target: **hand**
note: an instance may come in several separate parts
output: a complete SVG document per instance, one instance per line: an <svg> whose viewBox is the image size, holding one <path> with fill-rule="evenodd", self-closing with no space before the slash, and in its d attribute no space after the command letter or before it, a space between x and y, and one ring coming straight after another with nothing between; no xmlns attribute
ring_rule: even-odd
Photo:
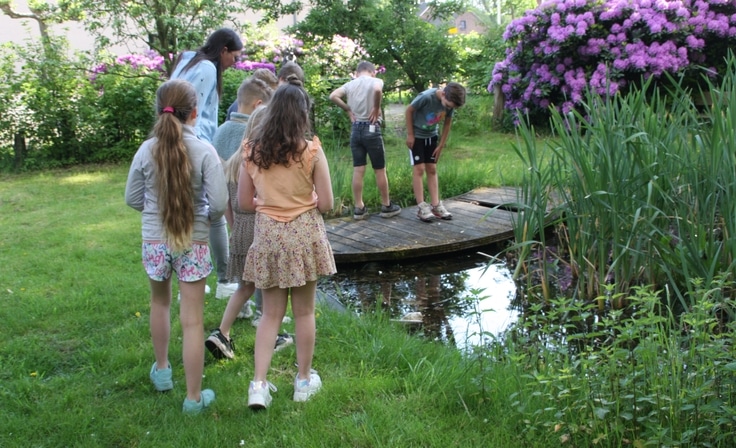
<svg viewBox="0 0 736 448"><path fill-rule="evenodd" d="M413 135L411 136L407 136L406 142L407 146L410 150L413 149L415 139Z"/></svg>
<svg viewBox="0 0 736 448"><path fill-rule="evenodd" d="M375 124L377 123L380 116L380 109L374 109L369 116L368 120L371 124Z"/></svg>
<svg viewBox="0 0 736 448"><path fill-rule="evenodd" d="M438 145L433 152L433 154L432 155L435 161L435 163L439 162L440 156L443 149L443 146Z"/></svg>

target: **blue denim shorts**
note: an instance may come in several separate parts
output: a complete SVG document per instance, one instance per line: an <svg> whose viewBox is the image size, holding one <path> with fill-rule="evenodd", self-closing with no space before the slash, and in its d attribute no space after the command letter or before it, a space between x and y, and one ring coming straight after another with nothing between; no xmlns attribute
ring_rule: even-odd
<svg viewBox="0 0 736 448"><path fill-rule="evenodd" d="M354 122L352 127L350 143L353 159L353 167L365 166L369 156L373 170L382 169L386 167L384 148L384 143L382 137L380 124L373 124L366 122ZM373 132L370 131L373 126Z"/></svg>
<svg viewBox="0 0 736 448"><path fill-rule="evenodd" d="M169 278L173 270L180 281L189 282L197 281L208 276L213 271L213 265L211 261L209 246L207 244L193 243L191 247L182 252L172 252L166 243L158 243L142 242L142 262L148 276L155 281L163 281Z"/></svg>

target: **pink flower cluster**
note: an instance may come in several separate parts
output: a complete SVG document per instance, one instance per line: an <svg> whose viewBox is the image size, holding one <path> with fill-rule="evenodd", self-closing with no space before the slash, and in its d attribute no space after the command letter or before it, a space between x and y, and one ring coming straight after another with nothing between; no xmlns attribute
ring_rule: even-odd
<svg viewBox="0 0 736 448"><path fill-rule="evenodd" d="M488 90L492 92L495 86L500 86L506 100L505 107L515 113L545 113L550 105L566 113L578 105L588 90L604 96L617 94L631 84L650 77L660 77L665 73L689 76L696 80L701 76L696 70L705 65L712 76L718 73L718 67L724 67L728 49L736 47L736 0L606 0L591 2L583 0L549 0L508 25L504 35L507 45L507 57L495 65Z"/></svg>

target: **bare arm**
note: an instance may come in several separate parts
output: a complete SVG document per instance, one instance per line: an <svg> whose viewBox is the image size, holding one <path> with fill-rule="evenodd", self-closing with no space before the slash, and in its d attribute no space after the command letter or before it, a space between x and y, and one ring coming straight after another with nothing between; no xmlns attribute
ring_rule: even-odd
<svg viewBox="0 0 736 448"><path fill-rule="evenodd" d="M342 109L349 115L351 122L355 122L355 116L353 112L348 105L344 102L343 98L345 97L346 93L344 87L339 87L329 94L329 98L333 103L337 105Z"/></svg>
<svg viewBox="0 0 736 448"><path fill-rule="evenodd" d="M334 203L334 199L329 168L326 157L321 147L318 147L317 158L314 170L313 179L316 195L317 193L318 199L317 208L321 213L325 213L333 209Z"/></svg>
<svg viewBox="0 0 736 448"><path fill-rule="evenodd" d="M413 118L413 114L415 110L413 106L409 105L406 109L405 113L405 117L407 137L406 142L407 146L410 150L413 148L415 139L414 135Z"/></svg>
<svg viewBox="0 0 736 448"><path fill-rule="evenodd" d="M238 187L238 202L241 209L245 211L255 211L255 187L253 181L246 168L246 163L244 162L239 174Z"/></svg>
<svg viewBox="0 0 736 448"><path fill-rule="evenodd" d="M452 116L446 116L443 125L442 130L438 144L433 154L436 162L438 162L441 154L445 146L448 137L450 132L452 121Z"/></svg>
<svg viewBox="0 0 736 448"><path fill-rule="evenodd" d="M228 201L228 204L225 213L225 217L228 225L232 230L234 223L234 218L232 206L231 201Z"/></svg>
<svg viewBox="0 0 736 448"><path fill-rule="evenodd" d="M382 83L376 82L374 83L373 98L373 108L369 116L369 123L376 123L379 119L381 115L382 91Z"/></svg>

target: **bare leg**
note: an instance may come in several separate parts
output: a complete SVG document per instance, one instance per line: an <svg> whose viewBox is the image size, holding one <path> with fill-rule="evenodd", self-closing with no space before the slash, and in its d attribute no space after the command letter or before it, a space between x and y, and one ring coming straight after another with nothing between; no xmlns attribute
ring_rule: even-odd
<svg viewBox="0 0 736 448"><path fill-rule="evenodd" d="M183 361L185 373L187 390L187 399L199 402L200 398L203 368L204 369L203 321L204 290L206 277L195 282L180 282L181 301L180 306L180 318L183 336Z"/></svg>
<svg viewBox="0 0 736 448"><path fill-rule="evenodd" d="M151 305L149 323L155 359L156 359L157 369L165 369L169 367L168 356L168 348L170 337L170 331L171 327L170 320L171 286L171 278L159 282L149 279L151 290Z"/></svg>
<svg viewBox="0 0 736 448"><path fill-rule="evenodd" d="M227 305L220 324L219 328L222 334L229 339L230 337L230 330L239 313L244 305L254 292L255 288L254 284L240 280L238 288L230 298Z"/></svg>
<svg viewBox="0 0 736 448"><path fill-rule="evenodd" d="M423 179L425 171L425 164L418 164L413 166L413 170L412 185L417 204L424 202L424 190Z"/></svg>
<svg viewBox="0 0 736 448"><path fill-rule="evenodd" d="M389 206L390 204L389 186L385 167L382 169L374 170L375 173L376 183L381 197L382 205Z"/></svg>
<svg viewBox="0 0 736 448"><path fill-rule="evenodd" d="M427 187L429 192L431 203L430 205L435 206L439 205L439 196L438 177L437 173L436 164L426 164L427 183Z"/></svg>
<svg viewBox="0 0 736 448"><path fill-rule="evenodd" d="M316 281L310 281L303 286L291 289L292 296L291 302L295 320L296 343L297 359L299 373L298 377L302 379L310 379L310 374L314 350L316 333L315 312Z"/></svg>
<svg viewBox="0 0 736 448"><path fill-rule="evenodd" d="M254 360L254 377L253 381L266 381L267 375L271 362L279 329L286 311L286 307L288 302L288 289L283 289L276 287L262 290L263 298L263 313L260 323L257 328L256 333Z"/></svg>
<svg viewBox="0 0 736 448"><path fill-rule="evenodd" d="M366 169L366 165L354 167L352 182L352 190L354 201L354 206L360 208L364 207L363 194L363 187L364 177Z"/></svg>

